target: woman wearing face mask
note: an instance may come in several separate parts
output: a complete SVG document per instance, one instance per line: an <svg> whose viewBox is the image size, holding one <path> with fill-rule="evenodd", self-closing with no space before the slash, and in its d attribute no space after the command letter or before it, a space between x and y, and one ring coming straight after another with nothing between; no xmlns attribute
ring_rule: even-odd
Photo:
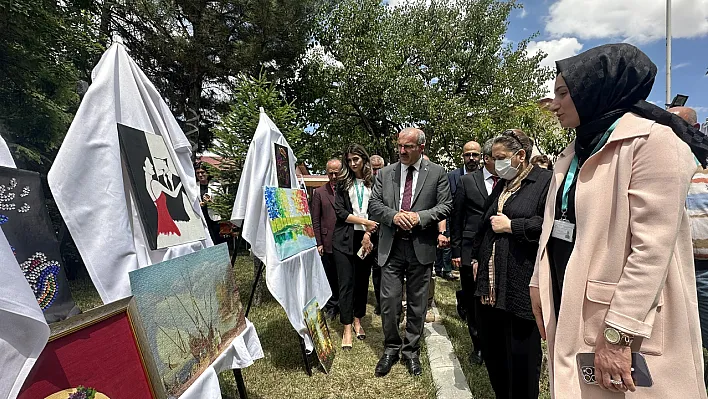
<svg viewBox="0 0 708 399"><path fill-rule="evenodd" d="M374 259L372 252L377 241L376 231L379 224L368 218L368 205L373 183L373 178L369 155L360 144L351 144L343 153L344 165L341 169L336 188L334 209L337 217L333 238L333 252L339 283L339 296L340 320L343 326L342 348L348 350L352 348L352 332L360 340L364 340L366 336L360 320L365 316L370 276Z"/></svg>
<svg viewBox="0 0 708 399"><path fill-rule="evenodd" d="M537 398L539 393L539 378L542 357L540 335L533 316L528 288L533 271L543 219L544 206L552 172L530 164L532 142L522 131L514 129L506 131L494 138L492 149L496 172L501 179L492 192L486 203L487 210L481 222L474 241L473 252L477 255L472 267L476 269L476 320L482 345L482 354L497 398Z"/></svg>
<svg viewBox="0 0 708 399"><path fill-rule="evenodd" d="M541 333L548 341L551 392L557 398L707 398L703 379L703 360L698 316L690 224L685 207L688 188L698 160L705 166L708 155L708 141L703 134L677 116L645 101L652 89L657 67L643 52L628 43L600 46L556 63L555 97L550 108L557 116L563 128L576 128L576 139L559 156L554 167L554 178L549 191L539 252L530 290L534 311ZM656 164L657 153L669 157L672 162ZM647 368L653 381L643 377Z"/></svg>

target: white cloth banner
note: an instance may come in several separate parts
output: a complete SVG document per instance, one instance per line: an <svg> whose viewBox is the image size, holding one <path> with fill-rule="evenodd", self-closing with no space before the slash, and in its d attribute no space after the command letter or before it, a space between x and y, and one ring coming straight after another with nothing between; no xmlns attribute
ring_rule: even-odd
<svg viewBox="0 0 708 399"><path fill-rule="evenodd" d="M4 139L0 136L0 166L16 168L14 160Z"/></svg>
<svg viewBox="0 0 708 399"><path fill-rule="evenodd" d="M218 373L231 369L242 369L248 367L255 361L264 357L261 345L255 329L251 322L246 320L246 328L242 334L235 338L230 347L225 350L178 399L221 399L220 387L218 379Z"/></svg>
<svg viewBox="0 0 708 399"><path fill-rule="evenodd" d="M265 206L264 186L278 186L276 171L274 165L274 142L287 147L289 152L291 183L292 188L298 188L298 181L295 174L295 157L285 138L269 117L261 110L259 123L249 148L242 172L231 219L235 221L243 221L242 230L242 237L251 244L252 253L262 260L266 266L266 283L271 293L284 309L289 320L295 329L304 339L308 350L312 350L312 345L304 319L303 310L306 304L314 297L322 308L332 294L316 246L282 261L278 257Z"/></svg>
<svg viewBox="0 0 708 399"><path fill-rule="evenodd" d="M35 362L47 343L50 331L33 292L18 264L10 246L0 229L0 398L15 399Z"/></svg>
<svg viewBox="0 0 708 399"><path fill-rule="evenodd" d="M114 43L104 54L92 73L93 82L85 96L48 174L48 182L59 210L73 238L103 303L109 303L131 295L128 273L133 270L187 254L212 245L206 225L202 218L206 239L159 250L151 250L145 235L135 201L127 188L131 187L129 177L122 164L117 128L118 123L162 136L175 164L175 172L179 177L197 215L202 215L199 203L199 193L191 160L191 146L168 107L154 86L129 56L121 43Z"/></svg>

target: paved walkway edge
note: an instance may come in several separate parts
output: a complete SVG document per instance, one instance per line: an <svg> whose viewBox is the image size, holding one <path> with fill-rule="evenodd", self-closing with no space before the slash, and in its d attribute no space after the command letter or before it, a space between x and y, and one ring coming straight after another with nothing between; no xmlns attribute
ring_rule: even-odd
<svg viewBox="0 0 708 399"><path fill-rule="evenodd" d="M432 377L435 384L438 389L437 394L437 399L472 399L473 397L459 361L455 355L454 350L446 329L440 321L441 317L434 303L432 304L432 310L435 315L435 321L433 322L424 324L424 337L426 344Z"/></svg>

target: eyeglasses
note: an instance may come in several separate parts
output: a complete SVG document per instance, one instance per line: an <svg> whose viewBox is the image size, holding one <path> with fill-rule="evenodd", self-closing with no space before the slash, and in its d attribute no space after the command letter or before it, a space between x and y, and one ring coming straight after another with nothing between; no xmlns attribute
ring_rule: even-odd
<svg viewBox="0 0 708 399"><path fill-rule="evenodd" d="M206 172L196 172L196 175L206 175Z"/></svg>
<svg viewBox="0 0 708 399"><path fill-rule="evenodd" d="M397 144L397 147L399 150L403 148L404 149L407 151L411 151L414 150L419 147L418 146L417 144L404 144L406 145Z"/></svg>
<svg viewBox="0 0 708 399"><path fill-rule="evenodd" d="M462 156L467 157L475 157L475 158L480 156L482 154L478 152L467 152L462 154L464 155Z"/></svg>

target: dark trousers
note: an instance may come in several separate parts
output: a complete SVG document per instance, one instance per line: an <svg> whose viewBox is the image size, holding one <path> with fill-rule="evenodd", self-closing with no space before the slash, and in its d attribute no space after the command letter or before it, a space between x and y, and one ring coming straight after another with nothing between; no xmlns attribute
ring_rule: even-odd
<svg viewBox="0 0 708 399"><path fill-rule="evenodd" d="M497 399L537 399L539 394L539 382L542 358L541 339L535 321L520 318L507 311L481 304L477 297L476 306L477 323L482 344L482 352L491 384L495 392Z"/></svg>
<svg viewBox="0 0 708 399"><path fill-rule="evenodd" d="M378 264L376 260L374 260L372 271L372 278L377 306L378 306L380 310L381 302L381 298L380 294L381 286L381 279L382 271L381 273L382 268Z"/></svg>
<svg viewBox="0 0 708 399"><path fill-rule="evenodd" d="M361 241L363 237L363 231L355 231L354 242L354 255L348 255L335 249L333 252L337 270L339 285L339 298L340 322L344 325L352 324L355 317L360 318L365 317L368 292L369 278L374 257L370 254L363 260L356 255L361 246Z"/></svg>
<svg viewBox="0 0 708 399"><path fill-rule="evenodd" d="M324 269L332 294L324 307L325 312L331 311L338 312L339 306L338 307L339 290L338 275L333 253L324 253L321 257Z"/></svg>
<svg viewBox="0 0 708 399"><path fill-rule="evenodd" d="M428 289L432 270L432 264L424 265L417 261L412 241L395 237L387 263L382 268L381 297L381 312L384 335L384 353L391 355L396 355L400 352L404 358L417 358L419 353L420 340L427 307ZM405 276L406 282L406 316L407 320L404 339L402 341L399 333L399 315L401 311L402 289Z"/></svg>
<svg viewBox="0 0 708 399"><path fill-rule="evenodd" d="M452 270L452 265L451 261L452 257L452 252L450 248L437 248L436 255L436 260L434 266L435 271L436 275L442 275L442 273L450 273Z"/></svg>
<svg viewBox="0 0 708 399"><path fill-rule="evenodd" d="M482 347L479 337L475 314L475 302L476 298L474 295L476 288L476 283L474 280L472 266L463 264L460 268L460 278L462 293L462 305L466 311L466 318L468 329L473 345L473 351L479 351Z"/></svg>

